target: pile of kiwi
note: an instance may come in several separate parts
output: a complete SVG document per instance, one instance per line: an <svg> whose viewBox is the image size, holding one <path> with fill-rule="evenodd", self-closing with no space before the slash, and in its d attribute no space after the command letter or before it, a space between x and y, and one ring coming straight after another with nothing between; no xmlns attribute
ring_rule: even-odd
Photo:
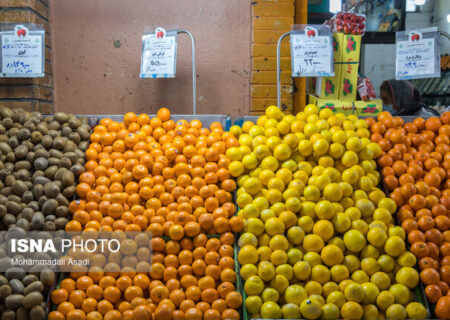
<svg viewBox="0 0 450 320"><path fill-rule="evenodd" d="M59 112L52 115L44 116L40 113L2 107L0 111L0 231L14 230L18 232L31 231L57 232L64 229L69 217L68 205L75 195L77 177L84 171L85 151L88 147L91 130L88 118L78 118L71 114ZM51 269L25 271L22 267L10 267L0 277L0 306L1 320L30 319L36 320L45 318L46 297L50 288L55 283L55 275ZM13 258L3 244L0 248L0 265Z"/></svg>

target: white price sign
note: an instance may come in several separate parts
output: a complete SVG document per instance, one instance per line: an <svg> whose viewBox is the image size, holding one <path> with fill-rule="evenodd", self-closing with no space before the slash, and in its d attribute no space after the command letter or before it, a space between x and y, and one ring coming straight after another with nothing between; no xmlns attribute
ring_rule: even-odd
<svg viewBox="0 0 450 320"><path fill-rule="evenodd" d="M333 52L332 43L332 38L330 29L323 26L318 29L312 26L306 26L304 32L290 32L292 76L295 77L334 76Z"/></svg>
<svg viewBox="0 0 450 320"><path fill-rule="evenodd" d="M45 30L30 30L26 27L22 25L16 25L13 30L9 30L0 32L0 50L1 64L0 77L45 77Z"/></svg>
<svg viewBox="0 0 450 320"><path fill-rule="evenodd" d="M156 28L155 32L142 35L143 46L141 60L141 67L140 78L171 78L175 77L176 71L177 40L177 31L167 31L162 28Z"/></svg>
<svg viewBox="0 0 450 320"><path fill-rule="evenodd" d="M436 44L437 36L437 32L428 32L425 38L425 34L419 31L412 31L399 37L397 34L396 49L396 80L406 79L440 77L440 70L439 65L436 71L436 66L439 64L437 52L438 47Z"/></svg>

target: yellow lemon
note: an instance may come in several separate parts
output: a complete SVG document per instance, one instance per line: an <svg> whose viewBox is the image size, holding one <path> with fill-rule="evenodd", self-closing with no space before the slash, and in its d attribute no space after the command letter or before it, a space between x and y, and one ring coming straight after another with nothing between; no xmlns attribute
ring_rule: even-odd
<svg viewBox="0 0 450 320"><path fill-rule="evenodd" d="M323 284L329 281L331 277L330 271L329 270L326 266L322 265L317 265L312 268L311 277L312 280L315 281L320 282L318 283Z"/></svg>
<svg viewBox="0 0 450 320"><path fill-rule="evenodd" d="M357 303L353 301L347 301L349 302L345 302L341 308L341 317L344 319L361 319L363 316L363 310L360 304Z"/></svg>
<svg viewBox="0 0 450 320"><path fill-rule="evenodd" d="M304 233L309 233L312 231L314 224L314 222L311 216L303 216L298 219L298 226L299 226L306 232Z"/></svg>
<svg viewBox="0 0 450 320"><path fill-rule="evenodd" d="M250 277L256 275L258 271L256 266L253 264L246 264L242 266L241 265L240 274L241 276L244 281L248 279Z"/></svg>
<svg viewBox="0 0 450 320"><path fill-rule="evenodd" d="M406 306L407 318L410 319L424 319L428 316L426 308L420 303L418 302L411 302Z"/></svg>
<svg viewBox="0 0 450 320"><path fill-rule="evenodd" d="M282 306L282 317L285 319L299 319L301 316L300 308L299 305L292 303L288 303Z"/></svg>
<svg viewBox="0 0 450 320"><path fill-rule="evenodd" d="M344 257L343 264L349 269L350 273L352 273L359 269L360 269L360 262L358 258L356 256L352 255L347 255Z"/></svg>
<svg viewBox="0 0 450 320"><path fill-rule="evenodd" d="M323 239L319 236L315 234L309 234L304 237L303 242L303 248L304 248L306 252L320 252L320 250L324 247L324 243Z"/></svg>
<svg viewBox="0 0 450 320"><path fill-rule="evenodd" d="M316 252L306 252L304 255L304 261L308 262L311 266L312 267L316 266L317 265L322 263L320 255Z"/></svg>
<svg viewBox="0 0 450 320"><path fill-rule="evenodd" d="M261 297L257 296L249 296L245 301L245 305L247 312L249 312L251 314L255 314L259 313L262 305L262 301Z"/></svg>
<svg viewBox="0 0 450 320"><path fill-rule="evenodd" d="M306 290L301 286L297 284L293 284L295 285L290 285L286 290L284 294L284 297L287 303L293 303L297 305L300 305L302 301L306 299L307 297Z"/></svg>
<svg viewBox="0 0 450 320"><path fill-rule="evenodd" d="M256 264L258 261L258 254L256 248L250 245L245 245L244 247L240 248L240 250L238 256L238 261L239 261L241 265L248 264Z"/></svg>
<svg viewBox="0 0 450 320"><path fill-rule="evenodd" d="M395 300L395 298L393 294L391 292L387 291L383 291L378 295L376 303L379 308L383 311L385 311L390 305L394 304Z"/></svg>
<svg viewBox="0 0 450 320"><path fill-rule="evenodd" d="M248 245L252 246L256 248L258 243L257 238L254 234L247 232L240 235L238 243L240 248L244 247L244 246Z"/></svg>
<svg viewBox="0 0 450 320"><path fill-rule="evenodd" d="M344 258L342 250L337 246L335 245L326 245L321 251L321 258L324 263L328 266L332 266L337 265L342 263Z"/></svg>
<svg viewBox="0 0 450 320"><path fill-rule="evenodd" d="M257 295L261 294L264 289L264 283L258 276L254 275L252 276L251 276L246 280L244 285L244 289L248 296L249 295Z"/></svg>
<svg viewBox="0 0 450 320"><path fill-rule="evenodd" d="M364 298L364 291L361 285L357 283L351 283L346 286L346 287L344 291L344 294L347 300L349 301L362 302Z"/></svg>
<svg viewBox="0 0 450 320"><path fill-rule="evenodd" d="M322 307L322 313L321 318L324 319L328 320L334 319L338 319L340 314L340 310L339 309L335 304L330 303L328 304L324 304Z"/></svg>
<svg viewBox="0 0 450 320"><path fill-rule="evenodd" d="M315 206L315 213L319 219L326 220L330 220L334 217L335 213L334 207L330 201L326 200L320 200Z"/></svg>
<svg viewBox="0 0 450 320"><path fill-rule="evenodd" d="M380 291L378 287L373 283L369 282L366 282L360 285L362 286L364 292L364 296L363 303L366 304L375 304Z"/></svg>
<svg viewBox="0 0 450 320"><path fill-rule="evenodd" d="M330 270L331 276L334 281L339 282L343 280L348 279L349 275L349 272L347 268L343 265L333 265Z"/></svg>
<svg viewBox="0 0 450 320"><path fill-rule="evenodd" d="M405 241L401 238L397 236L392 236L387 239L387 240L384 246L385 252L391 256L396 257L397 257L402 253L405 251Z"/></svg>
<svg viewBox="0 0 450 320"><path fill-rule="evenodd" d="M323 240L325 242L332 238L334 234L334 229L333 225L330 221L326 220L318 220L314 225L313 229L313 233L321 237Z"/></svg>
<svg viewBox="0 0 450 320"><path fill-rule="evenodd" d="M271 319L277 319L281 318L282 314L282 310L278 304L272 301L267 301L269 302L264 302L261 307L261 314L262 318Z"/></svg>
<svg viewBox="0 0 450 320"><path fill-rule="evenodd" d="M363 249L366 244L366 239L363 234L359 231L355 230L350 230L345 233L344 238L344 242L347 249L353 252L359 252Z"/></svg>
<svg viewBox="0 0 450 320"><path fill-rule="evenodd" d="M377 307L373 304L365 304L367 305L363 305L363 319L378 319L379 317L379 313Z"/></svg>
<svg viewBox="0 0 450 320"><path fill-rule="evenodd" d="M371 282L375 284L380 290L386 290L390 288L391 282L389 277L386 273L382 272L375 272L371 277Z"/></svg>
<svg viewBox="0 0 450 320"><path fill-rule="evenodd" d="M321 306L320 306L319 302L309 299L305 299L300 305L300 309L302 316L306 319L318 319L320 316L322 312ZM271 318L274 319L276 318Z"/></svg>
<svg viewBox="0 0 450 320"><path fill-rule="evenodd" d="M263 291L261 296L263 301L265 302L272 301L276 303L278 300L279 299L279 295L278 291L273 288L265 288Z"/></svg>
<svg viewBox="0 0 450 320"><path fill-rule="evenodd" d="M346 300L344 294L340 291L333 291L335 292L331 292L327 297L326 302L329 303L335 304L337 307L341 308L343 304L344 304Z"/></svg>
<svg viewBox="0 0 450 320"><path fill-rule="evenodd" d="M398 264L402 267L414 267L416 263L417 259L416 259L415 255L408 251L405 251L399 256L397 260Z"/></svg>
<svg viewBox="0 0 450 320"><path fill-rule="evenodd" d="M233 161L229 164L229 168L228 168L230 173L233 177L237 177L243 174L245 169L242 163L238 161Z"/></svg>
<svg viewBox="0 0 450 320"><path fill-rule="evenodd" d="M395 302L400 304L405 305L410 301L410 291L405 285L401 284L393 284L389 289L389 291L393 294L395 298Z"/></svg>
<svg viewBox="0 0 450 320"><path fill-rule="evenodd" d="M309 263L305 261L299 261L294 265L293 269L295 278L302 281L308 279L311 273L311 267Z"/></svg>
<svg viewBox="0 0 450 320"><path fill-rule="evenodd" d="M393 304L387 308L386 313L386 317L389 319L397 320L400 319L406 319L407 313L405 307L399 304Z"/></svg>
<svg viewBox="0 0 450 320"><path fill-rule="evenodd" d="M398 270L396 275L395 278L396 282L402 284L406 286L410 289L412 289L416 287L419 281L419 277L418 273L414 268L408 267L403 267Z"/></svg>

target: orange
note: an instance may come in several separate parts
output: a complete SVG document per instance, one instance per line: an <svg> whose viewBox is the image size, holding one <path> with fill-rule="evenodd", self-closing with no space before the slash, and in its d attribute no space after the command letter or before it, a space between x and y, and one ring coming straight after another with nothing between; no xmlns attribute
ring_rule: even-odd
<svg viewBox="0 0 450 320"><path fill-rule="evenodd" d="M69 311L67 315L66 316L66 320L81 320L86 319L86 315L85 312L79 309L77 309Z"/></svg>
<svg viewBox="0 0 450 320"><path fill-rule="evenodd" d="M54 290L51 295L52 302L56 304L59 304L68 300L69 294L67 290L65 289L56 289L58 290Z"/></svg>

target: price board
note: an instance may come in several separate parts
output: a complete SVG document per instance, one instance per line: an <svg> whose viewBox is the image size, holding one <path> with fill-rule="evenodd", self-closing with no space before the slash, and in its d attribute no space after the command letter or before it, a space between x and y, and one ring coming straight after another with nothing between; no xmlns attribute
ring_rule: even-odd
<svg viewBox="0 0 450 320"><path fill-rule="evenodd" d="M437 28L428 28L419 30L398 32L396 34L396 80L409 79L429 78L436 77L440 77L439 43L438 45L439 37Z"/></svg>
<svg viewBox="0 0 450 320"><path fill-rule="evenodd" d="M0 77L45 77L45 30L18 24L8 29L0 31Z"/></svg>
<svg viewBox="0 0 450 320"><path fill-rule="evenodd" d="M140 75L141 78L171 78L175 77L176 71L177 39L177 30L171 31L166 31L164 28L157 27L154 32L145 34L143 35L142 40L141 70Z"/></svg>
<svg viewBox="0 0 450 320"><path fill-rule="evenodd" d="M333 52L332 43L332 35L329 26L308 25L303 28L305 29L291 31L290 35L291 53L291 57L292 77L314 77L318 76L322 77L329 76L334 76Z"/></svg>

